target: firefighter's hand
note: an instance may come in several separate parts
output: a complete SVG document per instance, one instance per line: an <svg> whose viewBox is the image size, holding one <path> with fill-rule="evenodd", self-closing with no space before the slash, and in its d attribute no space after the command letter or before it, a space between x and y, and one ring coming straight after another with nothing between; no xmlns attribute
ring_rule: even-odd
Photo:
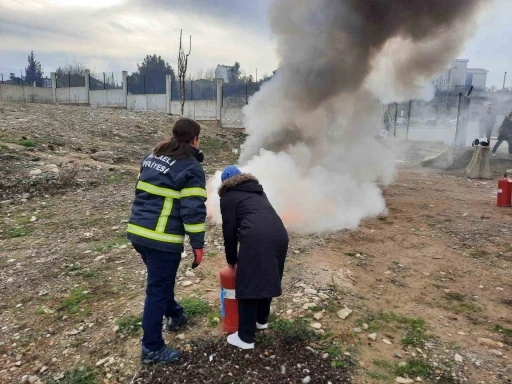
<svg viewBox="0 0 512 384"><path fill-rule="evenodd" d="M194 260L191 267L193 269L197 268L200 264L202 260L203 256L203 249L193 249L194 256Z"/></svg>

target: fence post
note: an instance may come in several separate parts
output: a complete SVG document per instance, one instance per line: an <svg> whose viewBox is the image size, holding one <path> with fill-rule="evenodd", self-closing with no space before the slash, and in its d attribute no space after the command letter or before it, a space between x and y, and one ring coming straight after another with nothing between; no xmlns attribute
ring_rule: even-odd
<svg viewBox="0 0 512 384"><path fill-rule="evenodd" d="M245 86L245 92L246 100L246 104L248 104L248 83L246 83Z"/></svg>
<svg viewBox="0 0 512 384"><path fill-rule="evenodd" d="M146 76L143 76L143 82L144 90L144 94L146 94Z"/></svg>
<svg viewBox="0 0 512 384"><path fill-rule="evenodd" d="M36 81L33 81L33 84L32 84L35 89L36 86Z"/></svg>
<svg viewBox="0 0 512 384"><path fill-rule="evenodd" d="M407 125L406 136L406 140L408 140L409 130L410 124L411 108L412 104L412 100L409 101L408 116Z"/></svg>
<svg viewBox="0 0 512 384"><path fill-rule="evenodd" d="M172 87L172 83L171 85L172 78L170 74L167 74L166 77L165 86L166 84L166 106L167 114L171 114L171 103Z"/></svg>
<svg viewBox="0 0 512 384"><path fill-rule="evenodd" d="M126 71L122 71L122 84L123 88L124 106L126 110L128 108L127 97L128 92L127 81L128 72Z"/></svg>
<svg viewBox="0 0 512 384"><path fill-rule="evenodd" d="M90 105L90 70L86 69L85 72L84 76L85 86L85 95L86 99L85 101L87 105Z"/></svg>
<svg viewBox="0 0 512 384"><path fill-rule="evenodd" d="M104 85L104 90L106 90L106 81L105 72L103 72L103 79L104 77L103 81Z"/></svg>
<svg viewBox="0 0 512 384"><path fill-rule="evenodd" d="M223 79L221 78L217 78L216 81L217 92L216 113L216 118L220 123L221 119L221 111L223 99L222 88L223 90Z"/></svg>
<svg viewBox="0 0 512 384"><path fill-rule="evenodd" d="M56 74L55 72L51 72L51 77L52 95L52 99L53 103L57 103L56 90Z"/></svg>
<svg viewBox="0 0 512 384"><path fill-rule="evenodd" d="M397 121L398 105L399 104L395 103L395 111L394 128L394 137L396 137Z"/></svg>

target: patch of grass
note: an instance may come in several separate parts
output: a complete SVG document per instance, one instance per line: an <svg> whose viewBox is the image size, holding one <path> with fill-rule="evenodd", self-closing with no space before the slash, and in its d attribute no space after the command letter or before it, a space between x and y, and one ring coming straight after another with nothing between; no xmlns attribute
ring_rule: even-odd
<svg viewBox="0 0 512 384"><path fill-rule="evenodd" d="M485 251L487 250L480 249L478 249L473 251L469 253L471 257L476 259L485 257L489 255L489 252Z"/></svg>
<svg viewBox="0 0 512 384"><path fill-rule="evenodd" d="M331 362L331 366L334 368L340 369L349 369L350 366L349 363L343 360L335 360Z"/></svg>
<svg viewBox="0 0 512 384"><path fill-rule="evenodd" d="M295 340L309 341L318 339L317 335L312 329L308 327L308 321L305 319L297 319L293 321L283 319L279 319L272 323L272 328L276 333L280 337L285 341L297 341Z"/></svg>
<svg viewBox="0 0 512 384"><path fill-rule="evenodd" d="M97 384L94 370L91 367L84 366L71 371L66 373L64 377L58 380L50 379L46 380L44 384Z"/></svg>
<svg viewBox="0 0 512 384"><path fill-rule="evenodd" d="M88 297L88 293L81 288L77 288L72 290L70 294L61 302L57 309L60 311L65 311L71 314L75 314L79 312L81 308L80 309L80 304Z"/></svg>
<svg viewBox="0 0 512 384"><path fill-rule="evenodd" d="M372 379L380 383L384 382L389 383L393 382L394 380L394 378L388 374L376 371L367 371L366 374Z"/></svg>
<svg viewBox="0 0 512 384"><path fill-rule="evenodd" d="M407 318L405 322L408 326L408 329L405 336L401 341L403 345L408 346L419 346L423 344L427 340L432 338L432 336L426 333L425 329L425 322L423 319Z"/></svg>
<svg viewBox="0 0 512 384"><path fill-rule="evenodd" d="M21 303L24 304L31 302L33 300L33 296L28 295L30 296L25 296L21 299Z"/></svg>
<svg viewBox="0 0 512 384"><path fill-rule="evenodd" d="M360 319L356 320L356 325L360 326L364 323L368 324L370 332L376 332L383 328L390 328L393 324L393 328L397 327L403 329L406 331L405 335L401 341L403 345L410 346L420 346L425 341L432 338L432 336L426 333L425 326L426 325L424 320L420 318L413 318L399 315L393 312L380 312L366 319Z"/></svg>
<svg viewBox="0 0 512 384"><path fill-rule="evenodd" d="M118 174L110 174L106 179L106 183L110 185L116 185L120 183L124 180L124 175Z"/></svg>
<svg viewBox="0 0 512 384"><path fill-rule="evenodd" d="M41 307L37 309L35 313L37 315L43 315L47 314L44 308Z"/></svg>
<svg viewBox="0 0 512 384"><path fill-rule="evenodd" d="M213 258L217 256L218 254L218 252L208 252L206 256L210 258Z"/></svg>
<svg viewBox="0 0 512 384"><path fill-rule="evenodd" d="M7 236L10 238L17 238L29 235L32 231L30 229L22 227L17 227L19 228L12 228L8 230L7 231Z"/></svg>
<svg viewBox="0 0 512 384"><path fill-rule="evenodd" d="M373 365L379 368L381 368L389 370L395 369L395 364L391 362L386 360L382 360L378 359L379 360L373 360Z"/></svg>
<svg viewBox="0 0 512 384"><path fill-rule="evenodd" d="M93 271L84 271L79 273L79 275L85 279L92 279L98 277L97 273Z"/></svg>
<svg viewBox="0 0 512 384"><path fill-rule="evenodd" d="M120 246L129 244L126 239L121 240L117 239L118 240L111 240L105 243L95 245L92 250L98 252L107 252L111 250Z"/></svg>
<svg viewBox="0 0 512 384"><path fill-rule="evenodd" d="M461 302L465 301L465 299L464 295L459 293L454 292L450 292L447 294L447 298L450 300L458 301Z"/></svg>
<svg viewBox="0 0 512 384"><path fill-rule="evenodd" d="M498 324L493 327L493 331L497 333L502 333L508 336L512 337L512 329L506 328Z"/></svg>
<svg viewBox="0 0 512 384"><path fill-rule="evenodd" d="M341 356L342 352L342 350L337 346L330 346L324 351L330 355L330 356L335 357Z"/></svg>
<svg viewBox="0 0 512 384"><path fill-rule="evenodd" d="M38 144L35 141L31 140L24 140L26 139L18 141L18 144L28 148L30 148L34 147Z"/></svg>
<svg viewBox="0 0 512 384"><path fill-rule="evenodd" d="M432 372L432 367L424 361L417 359L411 359L406 361L406 365L402 366L397 366L394 373L398 376L402 376L406 375L410 377L424 377L429 376Z"/></svg>
<svg viewBox="0 0 512 384"><path fill-rule="evenodd" d="M444 307L452 312L459 313L472 313L481 312L482 308L479 304L475 302L470 300L466 300L465 296L461 294L453 292L449 292L445 297L450 302Z"/></svg>
<svg viewBox="0 0 512 384"><path fill-rule="evenodd" d="M7 145L0 144L0 154L7 153L10 151L10 147L6 146Z"/></svg>
<svg viewBox="0 0 512 384"><path fill-rule="evenodd" d="M502 339L503 343L510 345L512 345L512 328L506 328L498 324L493 327L493 331L502 335Z"/></svg>
<svg viewBox="0 0 512 384"><path fill-rule="evenodd" d="M190 317L194 317L201 316L205 315L209 313L211 309L210 304L204 300L199 298L184 298L181 302L185 314Z"/></svg>
<svg viewBox="0 0 512 384"><path fill-rule="evenodd" d="M213 328L218 326L220 323L221 319L221 315L220 312L215 312L208 315L208 326ZM217 321L218 318L220 321Z"/></svg>
<svg viewBox="0 0 512 384"><path fill-rule="evenodd" d="M51 144L55 145L59 147L63 147L65 146L65 142L63 140L59 139L52 139L49 144Z"/></svg>
<svg viewBox="0 0 512 384"><path fill-rule="evenodd" d="M119 328L117 332L127 334L137 334L143 326L141 325L142 319L142 315L124 315L116 319L116 324Z"/></svg>
<svg viewBox="0 0 512 384"><path fill-rule="evenodd" d="M202 138L200 142L200 144L201 150L205 151L218 150L223 148L226 144L221 140L217 138Z"/></svg>

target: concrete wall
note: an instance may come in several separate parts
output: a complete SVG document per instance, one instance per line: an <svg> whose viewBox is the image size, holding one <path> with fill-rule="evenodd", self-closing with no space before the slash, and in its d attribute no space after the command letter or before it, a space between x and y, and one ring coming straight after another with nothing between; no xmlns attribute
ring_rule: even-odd
<svg viewBox="0 0 512 384"><path fill-rule="evenodd" d="M127 95L127 109L137 111L157 111L166 112L167 110L166 99L167 101L167 96L163 94L149 94L147 95Z"/></svg>
<svg viewBox="0 0 512 384"><path fill-rule="evenodd" d="M73 104L88 104L87 92L85 87L73 87L69 88L56 88L56 99L57 103L66 104L70 103Z"/></svg>
<svg viewBox="0 0 512 384"><path fill-rule="evenodd" d="M221 107L221 127L232 128L244 128L243 122L243 118L242 107Z"/></svg>
<svg viewBox="0 0 512 384"><path fill-rule="evenodd" d="M116 107L120 107L124 108L126 106L125 101L125 97L123 89L116 89L112 90L93 90L89 91L89 104L93 106Z"/></svg>
<svg viewBox="0 0 512 384"><path fill-rule="evenodd" d="M216 120L217 108L217 104L216 100L195 100L191 101L185 101L184 110L184 116L194 119L199 120ZM180 101L170 101L170 114L181 115L181 106Z"/></svg>
<svg viewBox="0 0 512 384"><path fill-rule="evenodd" d="M162 95L158 94L148 94L147 96L146 94L147 100L147 102L148 110L161 111L167 111L167 104L166 106L167 99L167 95L163 94Z"/></svg>
<svg viewBox="0 0 512 384"><path fill-rule="evenodd" d="M60 88L40 88L24 86L0 84L0 100L5 100L21 102L53 103L70 104L87 104L100 107L116 107L139 111L159 111L177 115L181 114L180 101L170 101L170 86L167 90L167 94L149 95L127 95L126 83L123 84L124 89L108 90L89 90L86 74L86 87ZM220 120L223 127L232 128L243 128L242 107L221 107L222 101L222 80L218 78L217 85L218 91L217 100L194 100L185 102L184 115L197 120ZM55 74L52 73L53 84L55 84ZM170 76L168 81L170 85Z"/></svg>
<svg viewBox="0 0 512 384"><path fill-rule="evenodd" d="M0 84L0 100L23 102L44 103L52 103L53 99L52 94L52 88L39 88L28 86L9 85L5 84Z"/></svg>

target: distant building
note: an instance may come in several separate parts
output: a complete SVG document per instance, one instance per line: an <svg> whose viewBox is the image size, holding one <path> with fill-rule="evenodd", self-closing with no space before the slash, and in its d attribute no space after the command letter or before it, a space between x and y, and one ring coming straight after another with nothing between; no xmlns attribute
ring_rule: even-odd
<svg viewBox="0 0 512 384"><path fill-rule="evenodd" d="M466 86L468 87L473 86L475 90L485 90L486 88L487 70L479 68L468 68L466 74Z"/></svg>
<svg viewBox="0 0 512 384"><path fill-rule="evenodd" d="M222 65L217 65L215 72L215 78L222 78L224 82L229 83L229 71L231 67L230 66Z"/></svg>
<svg viewBox="0 0 512 384"><path fill-rule="evenodd" d="M51 78L46 77L42 79L42 87L52 88L50 87L52 87Z"/></svg>
<svg viewBox="0 0 512 384"><path fill-rule="evenodd" d="M473 86L475 90L485 90L486 86L486 79L488 71L484 69L476 68L468 68L469 59L457 59L450 64L449 68L432 80L432 82L436 88L448 90L451 89L465 89Z"/></svg>

